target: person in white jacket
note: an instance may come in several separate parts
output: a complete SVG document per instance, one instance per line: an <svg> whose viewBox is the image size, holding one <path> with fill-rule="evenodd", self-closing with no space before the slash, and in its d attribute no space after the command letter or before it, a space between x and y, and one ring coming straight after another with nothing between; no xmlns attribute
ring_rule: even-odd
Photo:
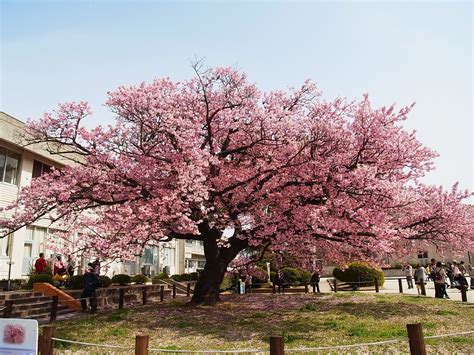
<svg viewBox="0 0 474 355"><path fill-rule="evenodd" d="M418 295L419 293L420 295L420 285L421 283L426 284L427 274L425 269L422 265L418 264L417 263L417 267L415 271L415 282L417 286Z"/></svg>

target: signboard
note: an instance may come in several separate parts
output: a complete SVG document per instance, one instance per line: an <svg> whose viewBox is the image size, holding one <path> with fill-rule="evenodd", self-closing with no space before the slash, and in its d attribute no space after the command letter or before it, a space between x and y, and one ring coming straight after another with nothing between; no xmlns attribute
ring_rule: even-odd
<svg viewBox="0 0 474 355"><path fill-rule="evenodd" d="M22 319L6 318L0 318L0 355L32 355L37 354L38 334L38 322L35 320Z"/></svg>

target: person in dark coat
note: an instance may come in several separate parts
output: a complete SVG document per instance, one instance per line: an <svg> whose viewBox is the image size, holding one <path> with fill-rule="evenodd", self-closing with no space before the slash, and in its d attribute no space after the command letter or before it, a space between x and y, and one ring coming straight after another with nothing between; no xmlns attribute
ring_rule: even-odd
<svg viewBox="0 0 474 355"><path fill-rule="evenodd" d="M310 282L311 282L313 289L313 293L316 293L316 289L318 293L320 293L320 289L319 285L320 279L320 273L319 269L315 269L314 273L312 274Z"/></svg>
<svg viewBox="0 0 474 355"><path fill-rule="evenodd" d="M88 307L87 306L87 298L90 298L90 302L91 312L93 313L97 313L97 306L96 289L101 286L100 280L98 276L93 269L93 265L90 263L88 268L85 273L83 279L83 291L80 297L81 299L81 305L83 310L86 311Z"/></svg>

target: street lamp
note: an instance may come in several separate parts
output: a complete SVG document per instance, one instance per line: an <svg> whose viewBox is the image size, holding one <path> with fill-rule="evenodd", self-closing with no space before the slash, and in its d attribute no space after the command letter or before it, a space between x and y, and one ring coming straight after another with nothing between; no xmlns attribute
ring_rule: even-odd
<svg viewBox="0 0 474 355"><path fill-rule="evenodd" d="M10 291L11 289L11 267L14 263L14 262L10 260L8 261L7 262L8 266L9 264L8 271L8 276L7 287L7 291Z"/></svg>

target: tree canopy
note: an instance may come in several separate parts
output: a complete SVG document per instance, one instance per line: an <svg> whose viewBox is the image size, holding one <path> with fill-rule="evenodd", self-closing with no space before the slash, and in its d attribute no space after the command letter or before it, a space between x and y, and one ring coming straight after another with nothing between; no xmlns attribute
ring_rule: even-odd
<svg viewBox="0 0 474 355"><path fill-rule="evenodd" d="M18 201L8 209L18 209L13 218L0 222L13 231L42 217L60 220L65 230L82 232L82 243L103 257L129 259L140 253L144 247L175 238L204 240L207 269L225 270L229 262L245 247L271 244L273 249L302 255L317 251L332 260L377 258L388 253L404 253L412 248L413 240L448 245L451 251L473 244L473 226L472 209L460 202L471 194L454 186L451 191L422 184L421 179L433 166L432 160L437 155L401 127L413 105L396 110L394 106L373 108L367 94L358 102L340 98L324 100L315 85L307 80L300 88L283 91L262 92L248 81L245 74L230 68L215 68L204 70L197 65L195 78L182 82L161 79L131 87L121 87L110 93L106 104L116 116L116 124L107 127L85 128L82 121L91 113L87 103L67 103L27 127L31 142L45 142L53 154L64 154L65 150L75 152L74 164L39 177L21 191ZM213 278L216 284L220 276L210 277L205 270L201 278ZM225 229L234 231L231 237L222 234Z"/></svg>

